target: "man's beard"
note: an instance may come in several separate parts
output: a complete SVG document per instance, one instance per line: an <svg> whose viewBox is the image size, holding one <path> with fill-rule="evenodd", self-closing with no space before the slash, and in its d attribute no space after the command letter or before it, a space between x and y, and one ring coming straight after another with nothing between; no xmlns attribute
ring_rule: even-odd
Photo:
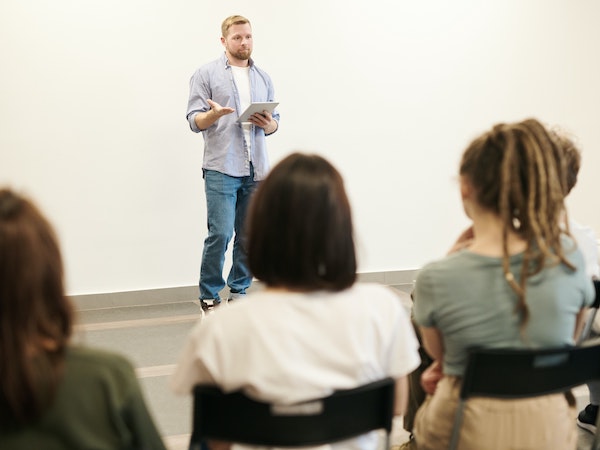
<svg viewBox="0 0 600 450"><path fill-rule="evenodd" d="M236 58L240 60L247 60L250 58L251 54L251 50L250 49L246 49L244 50L240 50L237 52L231 52L231 55Z"/></svg>

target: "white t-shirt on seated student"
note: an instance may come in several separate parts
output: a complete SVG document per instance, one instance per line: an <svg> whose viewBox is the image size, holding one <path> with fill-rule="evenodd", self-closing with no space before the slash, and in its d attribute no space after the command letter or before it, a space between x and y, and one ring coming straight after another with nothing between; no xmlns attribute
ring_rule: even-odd
<svg viewBox="0 0 600 450"><path fill-rule="evenodd" d="M598 241L595 233L592 228L580 224L569 218L569 229L582 253L584 257L587 275L591 278L594 277L600 277L600 270L598 246Z"/></svg>
<svg viewBox="0 0 600 450"><path fill-rule="evenodd" d="M592 228L582 225L571 219L569 219L569 229L583 255L585 262L586 274L591 278L600 278L600 267L597 236ZM600 335L600 314L596 314L593 325L593 332Z"/></svg>
<svg viewBox="0 0 600 450"><path fill-rule="evenodd" d="M181 394L189 394L195 384L202 382L215 383L228 392L241 389L248 395L259 400L279 404L289 404L327 396L335 390L350 389L386 377L398 378L412 372L420 362L417 339L402 302L391 289L380 285L356 283L353 287L338 293L325 292L299 293L266 290L250 294L247 299L219 309L196 325L189 335L171 383L172 390ZM319 448L373 450L377 448L378 433L370 433L349 441Z"/></svg>

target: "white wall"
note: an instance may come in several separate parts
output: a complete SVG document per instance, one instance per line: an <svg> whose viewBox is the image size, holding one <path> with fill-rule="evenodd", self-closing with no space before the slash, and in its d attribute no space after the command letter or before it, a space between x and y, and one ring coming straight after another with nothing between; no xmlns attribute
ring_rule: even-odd
<svg viewBox="0 0 600 450"><path fill-rule="evenodd" d="M363 1L321 0L290 2L270 0L213 2L197 0L1 0L0 13L0 184L8 184L35 197L59 231L66 262L69 294L81 294L195 285L205 232L205 207L201 176L202 138L190 132L185 117L189 77L198 66L220 55L220 22L234 12L248 16L254 27L255 61L273 77L282 117L280 131L268 140L273 163L295 149L325 154L342 171L353 203L360 253L360 272L413 269L442 254L466 222L459 203L455 180L456 167L463 148L477 134L499 121L515 121L532 115L550 124L560 124L579 136L584 160L580 182L569 200L572 216L600 231L599 182L593 168L600 167L600 83L600 3L595 0L414 1L386 0Z"/></svg>

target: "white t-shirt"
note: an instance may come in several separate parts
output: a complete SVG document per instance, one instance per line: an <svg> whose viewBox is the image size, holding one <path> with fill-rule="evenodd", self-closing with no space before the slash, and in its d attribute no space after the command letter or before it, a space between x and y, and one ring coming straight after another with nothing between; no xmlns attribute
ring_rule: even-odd
<svg viewBox="0 0 600 450"><path fill-rule="evenodd" d="M569 219L569 229L584 257L587 275L590 277L600 277L600 272L598 246L597 238L592 228L582 225L571 219Z"/></svg>
<svg viewBox="0 0 600 450"><path fill-rule="evenodd" d="M289 404L326 396L336 390L353 388L388 376L398 378L412 372L419 365L418 343L411 323L400 299L391 289L380 285L358 283L343 292L290 293L266 290L253 293L246 299L221 308L198 323L190 333L171 383L172 388L176 393L189 394L196 383L213 382L228 392L241 389L248 395L259 400L280 404ZM327 448L339 448L376 449L376 434L371 434Z"/></svg>
<svg viewBox="0 0 600 450"><path fill-rule="evenodd" d="M569 229L584 257L586 273L591 279L593 277L600 278L600 268L598 247L598 243L596 235L593 229L587 226L582 225L571 219L569 219ZM596 314L592 327L595 334L600 334L600 314Z"/></svg>
<svg viewBox="0 0 600 450"><path fill-rule="evenodd" d="M251 103L251 94L249 74L249 67L230 66L233 74L239 98L241 110L239 113L240 114L248 108ZM252 124L248 122L243 122L242 126L247 147L247 153L248 160L251 160L251 134Z"/></svg>

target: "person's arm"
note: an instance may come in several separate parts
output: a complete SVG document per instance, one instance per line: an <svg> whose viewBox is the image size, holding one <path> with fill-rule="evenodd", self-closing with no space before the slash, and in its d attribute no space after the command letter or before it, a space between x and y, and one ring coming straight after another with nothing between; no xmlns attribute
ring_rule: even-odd
<svg viewBox="0 0 600 450"><path fill-rule="evenodd" d="M396 379L395 386L395 403L394 414L398 416L403 416L406 412L408 404L409 389L408 380L407 376L403 376Z"/></svg>
<svg viewBox="0 0 600 450"><path fill-rule="evenodd" d="M437 387L438 382L443 378L442 366L440 362L436 360L431 363L423 372L421 375L420 383L425 393L432 395L434 394Z"/></svg>
<svg viewBox="0 0 600 450"><path fill-rule="evenodd" d="M177 364L174 372L171 376L169 382L171 390L178 395L187 395L191 394L193 389L196 384L211 384L218 385L210 370L207 368L205 359L209 359L214 360L215 352L218 354L217 344L218 340L210 331L211 325L203 320L197 323L188 335L178 358ZM198 357L203 354L203 358ZM218 369L214 370L218 373Z"/></svg>
<svg viewBox="0 0 600 450"><path fill-rule="evenodd" d="M255 114L248 119L254 125L264 129L265 135L270 135L274 133L278 130L280 116L276 108L271 114L267 111L263 111L262 114ZM260 101L273 102L275 101L275 96L274 87L270 76L266 73L259 70L261 79L265 81L266 95L267 96L263 97L264 92L261 93L260 97Z"/></svg>
<svg viewBox="0 0 600 450"><path fill-rule="evenodd" d="M433 394L439 381L443 376L441 361L443 360L444 349L442 336L440 331L434 327L420 327L421 337L423 345L428 354L434 359L433 363L424 371L421 377L421 385L426 393Z"/></svg>
<svg viewBox="0 0 600 450"><path fill-rule="evenodd" d="M578 342L586 322L588 314L591 308L583 307L576 316L576 320L574 334L574 338L575 342Z"/></svg>
<svg viewBox="0 0 600 450"><path fill-rule="evenodd" d="M278 126L278 122L272 116L269 112L265 110L262 114L256 113L250 116L249 121L256 126L264 129L266 135L272 134L277 130Z"/></svg>
<svg viewBox="0 0 600 450"><path fill-rule="evenodd" d="M199 130L204 130L208 128L220 119L222 116L233 113L235 109L228 107L224 107L213 101L209 99L207 101L211 108L209 111L203 112L199 112L194 116L194 121Z"/></svg>
<svg viewBox="0 0 600 450"><path fill-rule="evenodd" d="M423 345L428 354L435 360L441 361L443 358L444 349L443 345L443 341L441 333L437 328L433 327L425 327L421 326L420 329Z"/></svg>

